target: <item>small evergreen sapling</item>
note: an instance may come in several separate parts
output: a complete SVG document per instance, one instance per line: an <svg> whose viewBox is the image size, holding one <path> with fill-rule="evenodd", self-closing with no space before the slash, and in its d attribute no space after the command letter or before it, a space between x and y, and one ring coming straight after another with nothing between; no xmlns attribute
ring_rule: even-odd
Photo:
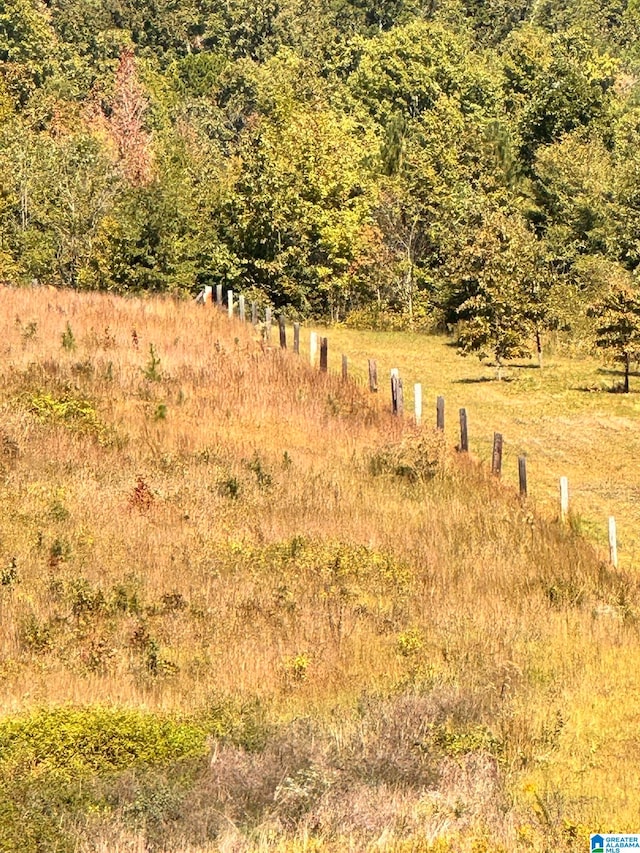
<svg viewBox="0 0 640 853"><path fill-rule="evenodd" d="M69 322L67 322L65 330L62 335L62 347L68 351L72 351L76 349L76 342L75 337L72 330Z"/></svg>
<svg viewBox="0 0 640 853"><path fill-rule="evenodd" d="M601 301L592 307L590 314L598 319L596 345L610 353L615 363L621 363L624 368L624 377L623 392L628 394L631 363L640 357L640 290L629 282L617 283Z"/></svg>

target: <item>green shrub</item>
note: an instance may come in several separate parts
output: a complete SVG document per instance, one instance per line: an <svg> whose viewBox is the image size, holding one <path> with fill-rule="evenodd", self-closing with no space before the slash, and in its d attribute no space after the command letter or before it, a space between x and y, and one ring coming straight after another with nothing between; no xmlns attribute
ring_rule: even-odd
<svg viewBox="0 0 640 853"><path fill-rule="evenodd" d="M97 706L84 708L61 707L50 709L37 709L23 715L6 718L0 721L0 771L10 766L28 768L32 774L67 779L76 779L84 775L108 773L140 765L165 764L179 759L204 754L206 735L204 727L127 709L116 709Z"/></svg>
<svg viewBox="0 0 640 853"><path fill-rule="evenodd" d="M21 326L21 337L24 345L29 341L35 339L37 335L37 321L30 321L23 326L17 317L16 319L17 325Z"/></svg>
<svg viewBox="0 0 640 853"><path fill-rule="evenodd" d="M397 649L400 655L404 657L411 657L416 655L424 648L424 638L421 631L416 628L411 628L400 633L397 639Z"/></svg>
<svg viewBox="0 0 640 853"><path fill-rule="evenodd" d="M140 591L138 587L138 583L135 578L130 576L122 582L113 586L109 594L108 602L108 606L111 613L120 614L128 613L133 614L139 614L142 608Z"/></svg>
<svg viewBox="0 0 640 853"><path fill-rule="evenodd" d="M15 557L12 557L7 565L0 570L0 586L6 587L10 589L19 582L19 577L17 569L17 561Z"/></svg>
<svg viewBox="0 0 640 853"><path fill-rule="evenodd" d="M237 499L240 493L240 483L237 477L233 476L230 476L223 479L218 482L218 494L222 497L228 498L233 500Z"/></svg>
<svg viewBox="0 0 640 853"><path fill-rule="evenodd" d="M212 696L203 718L203 723L212 736L220 740L231 743L249 752L259 752L264 749L274 731L272 726L268 719L267 710L259 699L251 699L244 701L228 696Z"/></svg>
<svg viewBox="0 0 640 853"><path fill-rule="evenodd" d="M70 351L75 350L76 346L75 336L74 335L69 322L67 322L65 330L62 335L62 346L65 350Z"/></svg>
<svg viewBox="0 0 640 853"><path fill-rule="evenodd" d="M444 471L446 455L446 444L443 433L438 432L427 432L416 435L409 435L399 443L386 445L370 455L368 462L369 473L375 476L390 474L413 483L429 481Z"/></svg>
<svg viewBox="0 0 640 853"><path fill-rule="evenodd" d="M136 826L144 825L149 838L149 827L156 828L158 844L166 820L175 819L185 787L190 785L194 770L206 753L206 730L201 726L131 710L96 707L79 708L36 709L28 713L0 720L0 850L5 853L68 853L78 850L80 838L86 836L88 818L101 814L107 821L116 810Z"/></svg>
<svg viewBox="0 0 640 853"><path fill-rule="evenodd" d="M75 397L70 393L64 393L58 398L47 392L38 391L27 396L25 401L27 409L42 422L47 423L59 424L72 431L95 436L103 446L113 444L116 438L114 430L101 420L92 402L85 398Z"/></svg>
<svg viewBox="0 0 640 853"><path fill-rule="evenodd" d="M43 654L51 650L53 642L53 638L51 625L47 622L39 620L35 614L29 614L23 621L20 627L19 634L21 645L30 651L39 654Z"/></svg>
<svg viewBox="0 0 640 853"><path fill-rule="evenodd" d="M449 723L432 726L423 746L428 748L441 750L443 754L452 757L456 757L473 752L483 751L495 755L501 755L503 748L501 741L492 734L485 726L478 724L469 724L455 726Z"/></svg>
<svg viewBox="0 0 640 853"><path fill-rule="evenodd" d="M160 368L161 360L158 355L153 344L150 344L149 353L149 359L142 371L143 375L148 381L157 382L161 381L163 377Z"/></svg>
<svg viewBox="0 0 640 853"><path fill-rule="evenodd" d="M251 460L250 460L245 463L248 470L252 472L255 476L258 487L263 490L268 490L273 484L273 476L266 470L264 462L257 450Z"/></svg>
<svg viewBox="0 0 640 853"><path fill-rule="evenodd" d="M82 577L72 578L68 586L67 593L67 598L73 615L77 618L86 617L92 614L98 613L106 608L106 604L104 594L99 588L94 588L90 582L85 578Z"/></svg>
<svg viewBox="0 0 640 853"><path fill-rule="evenodd" d="M41 783L34 785L28 780L0 776L0 850L5 853L73 853L78 849L72 828L73 816L82 806L82 798L78 791L70 791L67 786L56 783Z"/></svg>

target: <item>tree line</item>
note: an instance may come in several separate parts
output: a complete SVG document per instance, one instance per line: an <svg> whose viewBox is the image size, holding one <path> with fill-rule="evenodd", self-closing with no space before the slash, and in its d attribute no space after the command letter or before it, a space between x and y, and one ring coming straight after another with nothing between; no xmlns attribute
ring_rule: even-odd
<svg viewBox="0 0 640 853"><path fill-rule="evenodd" d="M637 273L640 257L640 3L636 0L327 0L308 5L295 0L151 0L1 0L0 5L0 279L9 282L42 282L82 289L191 293L218 283L295 314L375 326L458 326L461 349L490 356L497 364L537 347L549 329L595 330L595 340L615 353L628 370L640 347L640 300Z"/></svg>

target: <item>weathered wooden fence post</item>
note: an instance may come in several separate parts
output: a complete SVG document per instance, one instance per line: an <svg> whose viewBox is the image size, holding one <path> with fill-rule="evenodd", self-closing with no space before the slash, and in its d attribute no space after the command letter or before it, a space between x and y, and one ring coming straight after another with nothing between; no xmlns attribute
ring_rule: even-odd
<svg viewBox="0 0 640 853"><path fill-rule="evenodd" d="M422 419L422 387L421 383L415 383L414 386L414 408L415 420L417 426L421 425Z"/></svg>
<svg viewBox="0 0 640 853"><path fill-rule="evenodd" d="M293 327L294 333L294 353L299 355L300 349L300 323L296 322Z"/></svg>
<svg viewBox="0 0 640 853"><path fill-rule="evenodd" d="M280 349L287 349L286 332L286 324L285 315L281 314L278 319L279 333L279 337Z"/></svg>
<svg viewBox="0 0 640 853"><path fill-rule="evenodd" d="M399 371L397 368L393 368L390 373L391 395L392 415L398 415L398 387Z"/></svg>
<svg viewBox="0 0 640 853"><path fill-rule="evenodd" d="M492 458L492 475L501 476L503 448L503 438L502 434L496 432L494 434Z"/></svg>
<svg viewBox="0 0 640 853"><path fill-rule="evenodd" d="M438 430L444 431L445 425L445 399L441 396L437 396L437 420L436 425Z"/></svg>
<svg viewBox="0 0 640 853"><path fill-rule="evenodd" d="M228 311L229 318L233 317L234 311L234 295L232 290L227 290Z"/></svg>
<svg viewBox="0 0 640 853"><path fill-rule="evenodd" d="M460 432L460 452L468 452L468 434L467 413L465 408L460 408L459 412Z"/></svg>
<svg viewBox="0 0 640 853"><path fill-rule="evenodd" d="M222 307L223 299L223 288L222 284L216 284L216 302L219 307Z"/></svg>
<svg viewBox="0 0 640 853"><path fill-rule="evenodd" d="M310 332L309 354L310 362L311 366L315 366L317 356L318 344L318 336L316 332Z"/></svg>
<svg viewBox="0 0 640 853"><path fill-rule="evenodd" d="M240 294L238 302L239 308L239 319L243 322L245 322L245 298L243 294Z"/></svg>
<svg viewBox="0 0 640 853"><path fill-rule="evenodd" d="M320 337L320 371L324 372L328 372L328 341L327 337Z"/></svg>
<svg viewBox="0 0 640 853"><path fill-rule="evenodd" d="M391 387L392 409L392 414L402 418L404 410L403 389L403 383L397 368L391 369Z"/></svg>
<svg viewBox="0 0 640 853"><path fill-rule="evenodd" d="M270 307L266 307L265 312L265 335L267 343L269 344L271 343L272 321L272 313Z"/></svg>
<svg viewBox="0 0 640 853"><path fill-rule="evenodd" d="M614 568L618 568L617 538L616 523L615 517L610 516L608 520L609 549L610 555L610 561Z"/></svg>
<svg viewBox="0 0 640 853"><path fill-rule="evenodd" d="M368 364L369 384L370 392L377 393L378 389L377 370L377 365L375 360L369 359Z"/></svg>
<svg viewBox="0 0 640 853"><path fill-rule="evenodd" d="M560 516L562 523L566 522L569 510L569 502L568 479L566 476L561 477L559 482L560 490Z"/></svg>
<svg viewBox="0 0 640 853"><path fill-rule="evenodd" d="M527 484L527 477L526 456L522 455L518 457L519 486L519 493L522 498L526 498L528 493Z"/></svg>
<svg viewBox="0 0 640 853"><path fill-rule="evenodd" d="M346 381L348 377L348 360L347 356L343 354L342 357L342 381Z"/></svg>

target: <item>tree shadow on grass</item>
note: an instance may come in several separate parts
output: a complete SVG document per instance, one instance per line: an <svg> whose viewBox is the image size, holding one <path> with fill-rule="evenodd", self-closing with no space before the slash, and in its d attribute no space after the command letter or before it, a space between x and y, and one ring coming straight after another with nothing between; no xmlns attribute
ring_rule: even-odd
<svg viewBox="0 0 640 853"><path fill-rule="evenodd" d="M628 396L639 393L640 389L636 389L632 386L627 393L624 391L624 382L620 382L613 385L603 386L574 386L571 390L587 393L616 394L625 394Z"/></svg>
<svg viewBox="0 0 640 853"><path fill-rule="evenodd" d="M467 384L496 383L506 383L514 381L512 378L503 377L502 379L498 380L496 376L482 376L484 377L469 378L465 378L453 380L453 384Z"/></svg>
<svg viewBox="0 0 640 853"><path fill-rule="evenodd" d="M574 390L591 393L626 394L630 395L637 394L640 389L631 387L627 393L624 389L624 370L615 368L598 368L596 372L600 375L614 378L618 377L619 381L612 385L600 386L577 386ZM636 378L640 377L640 371L630 371L629 375L630 379Z"/></svg>
<svg viewBox="0 0 640 853"><path fill-rule="evenodd" d="M615 394L624 394L628 396L636 394L640 392L640 388L636 387L631 383L629 388L626 392L624 386L624 381L621 381L611 386L607 387L603 389L606 393Z"/></svg>
<svg viewBox="0 0 640 853"><path fill-rule="evenodd" d="M600 375L614 376L618 376L624 379L624 370L617 368L598 368L596 372ZM636 370L632 370L628 373L630 377L640 377L640 371Z"/></svg>

